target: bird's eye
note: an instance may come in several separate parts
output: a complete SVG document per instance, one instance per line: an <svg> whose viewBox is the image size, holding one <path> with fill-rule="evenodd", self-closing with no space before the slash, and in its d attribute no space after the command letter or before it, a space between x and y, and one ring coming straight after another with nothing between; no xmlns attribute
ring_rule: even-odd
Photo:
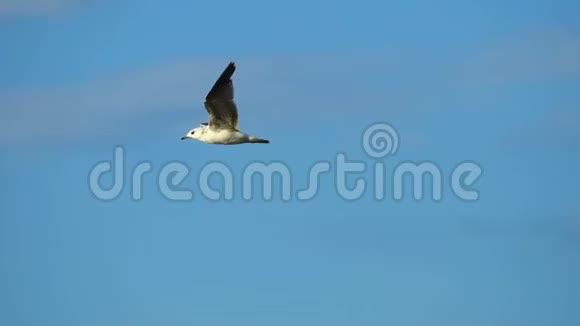
<svg viewBox="0 0 580 326"><path fill-rule="evenodd" d="M193 135L194 133L194 131L190 131L192 132L189 134Z"/></svg>

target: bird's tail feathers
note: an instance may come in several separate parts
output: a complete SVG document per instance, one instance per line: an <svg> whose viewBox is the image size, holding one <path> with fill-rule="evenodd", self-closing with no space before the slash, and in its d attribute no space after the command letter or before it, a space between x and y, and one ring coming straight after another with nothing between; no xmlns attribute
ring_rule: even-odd
<svg viewBox="0 0 580 326"><path fill-rule="evenodd" d="M269 140L253 137L249 137L249 142L252 143L267 143L265 144L269 143Z"/></svg>

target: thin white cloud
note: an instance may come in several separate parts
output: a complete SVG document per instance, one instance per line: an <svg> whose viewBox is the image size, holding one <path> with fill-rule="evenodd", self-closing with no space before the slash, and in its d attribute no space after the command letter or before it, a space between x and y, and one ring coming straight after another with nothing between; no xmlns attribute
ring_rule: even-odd
<svg viewBox="0 0 580 326"><path fill-rule="evenodd" d="M255 58L239 61L236 76L236 96L244 107L243 124L252 123L254 116L285 124L293 119L323 120L341 110L350 110L352 114L369 107L376 111L378 103L385 109L385 116L406 115L412 118L417 116L417 110L428 110L432 107L441 107L445 100L469 88L479 93L488 92L499 83L514 82L529 79L546 79L580 75L580 38L565 33L544 37L518 38L512 41L493 46L457 62L443 62L407 53L398 55L308 56L303 57ZM127 133L139 128L138 121L154 115L191 112L191 122L175 121L176 125L188 128L198 119L206 119L202 103L204 95L228 60L223 58L217 59L190 59L119 75L101 76L91 82L77 85L65 85L36 89L0 89L0 145L36 142L40 139L89 138ZM269 108L266 113L255 108Z"/></svg>
<svg viewBox="0 0 580 326"><path fill-rule="evenodd" d="M524 81L544 80L569 76L579 76L580 69L580 34L557 30L543 30L514 35L488 47L478 54L467 58L457 66L459 74L468 81L475 82L476 84L489 83L497 84Z"/></svg>
<svg viewBox="0 0 580 326"><path fill-rule="evenodd" d="M69 10L73 8L78 4L78 0L0 0L0 18L5 17L41 16L44 16L58 14Z"/></svg>
<svg viewBox="0 0 580 326"><path fill-rule="evenodd" d="M90 137L99 136L131 127L131 121L154 111L168 110L191 105L196 89L197 76L203 75L204 66L187 63L179 63L108 78L102 78L86 84L38 89L23 89L0 92L0 105L3 109L0 127L0 143L18 143L32 140L36 137L43 138L58 138L70 136Z"/></svg>
<svg viewBox="0 0 580 326"><path fill-rule="evenodd" d="M159 113L170 115L183 111L191 112L191 121L182 122L176 120L176 124L181 123L183 128L190 128L195 123L203 122L207 117L203 105L203 98L227 62L227 59L196 60L192 59L119 75L103 76L87 84L58 86L40 89L16 89L0 91L1 118L0 123L0 144L12 144L36 142L40 139L63 139L67 137L88 137L109 136L136 128L136 122ZM356 68L357 62L348 61L348 65L338 66L340 59L308 58L277 59L269 58L251 59L243 62L238 61L238 72L235 77L237 98L244 103L244 124L252 120L252 115L258 115L256 107L272 107L268 112L260 112L261 119L283 119L292 113L283 109L290 106L305 107L325 102L334 108L332 99L336 94L331 87L316 89L317 83L328 79L343 80L349 76L348 72ZM314 86L304 90L303 83ZM361 59L359 66L369 64ZM303 103L305 95L311 102ZM354 89L348 82L344 86ZM296 83L307 78L305 82ZM341 79L340 74L346 74Z"/></svg>

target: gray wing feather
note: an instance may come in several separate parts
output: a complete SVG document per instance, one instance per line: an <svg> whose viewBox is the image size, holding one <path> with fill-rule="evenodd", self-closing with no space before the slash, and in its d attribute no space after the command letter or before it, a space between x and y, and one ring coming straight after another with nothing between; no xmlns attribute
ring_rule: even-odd
<svg viewBox="0 0 580 326"><path fill-rule="evenodd" d="M235 64L230 62L213 86L207 95L204 104L209 116L209 123L210 127L218 129L232 129L237 130L238 118L238 114L236 105L234 101L234 93L233 84L231 78L235 70Z"/></svg>

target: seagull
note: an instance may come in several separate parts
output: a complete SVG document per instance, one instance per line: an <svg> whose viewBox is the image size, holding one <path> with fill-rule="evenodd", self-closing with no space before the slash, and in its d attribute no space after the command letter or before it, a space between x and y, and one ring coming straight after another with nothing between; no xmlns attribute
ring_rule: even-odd
<svg viewBox="0 0 580 326"><path fill-rule="evenodd" d="M253 137L238 130L238 114L236 105L234 101L234 95L233 84L231 78L236 68L234 62L230 62L215 83L207 95L204 104L205 108L208 113L208 123L203 123L198 127L191 130L180 139L191 139L210 144L217 144L230 145L248 143L269 143L269 140Z"/></svg>

